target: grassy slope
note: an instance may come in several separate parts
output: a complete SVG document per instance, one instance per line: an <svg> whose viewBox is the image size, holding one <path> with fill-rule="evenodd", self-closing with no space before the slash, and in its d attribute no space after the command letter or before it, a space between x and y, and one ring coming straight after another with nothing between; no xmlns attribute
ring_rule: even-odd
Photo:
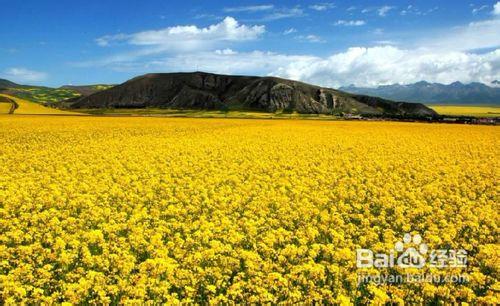
<svg viewBox="0 0 500 306"><path fill-rule="evenodd" d="M440 114L444 115L463 116L486 117L500 117L500 106L481 106L459 105L429 105L429 107L433 109Z"/></svg>
<svg viewBox="0 0 500 306"><path fill-rule="evenodd" d="M13 114L41 114L62 115L82 115L84 114L74 112L64 111L43 106L39 104L22 99L16 97L3 94L0 94L0 97L6 97L12 99L18 103L19 107ZM1 110L0 114L4 114ZM8 104L6 103L0 103L3 104ZM10 108L10 103L9 106Z"/></svg>
<svg viewBox="0 0 500 306"><path fill-rule="evenodd" d="M86 91L91 91L93 90L98 91L108 89L114 85L105 85L99 84L97 85L79 86L75 86L72 88L56 88L42 87L32 86L34 87L27 86L16 88L8 88L4 90L4 93L13 96L26 100L38 103L52 103L57 102L71 98L78 97L83 94L78 90L83 89Z"/></svg>
<svg viewBox="0 0 500 306"><path fill-rule="evenodd" d="M28 88L11 88L7 89L7 93L13 96L26 100L32 101L38 103L44 103L55 102L79 96L81 95L77 92L70 89L59 89L40 87L32 87Z"/></svg>

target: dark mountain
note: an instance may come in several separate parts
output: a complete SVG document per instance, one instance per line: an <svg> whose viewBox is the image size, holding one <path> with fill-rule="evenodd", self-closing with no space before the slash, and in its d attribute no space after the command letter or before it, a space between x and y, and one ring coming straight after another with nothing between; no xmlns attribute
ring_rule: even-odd
<svg viewBox="0 0 500 306"><path fill-rule="evenodd" d="M13 88L18 88L23 86L5 79L0 79L0 89Z"/></svg>
<svg viewBox="0 0 500 306"><path fill-rule="evenodd" d="M69 107L76 108L141 108L150 107L183 109L256 110L273 112L278 111L296 111L300 113L318 113L331 114L343 113L402 116L425 116L436 115L434 111L421 104L397 102L361 95L350 94L329 88L324 88L300 82L273 77L233 76L197 72L193 73L167 73L149 74L137 77L117 86L78 99Z"/></svg>
<svg viewBox="0 0 500 306"><path fill-rule="evenodd" d="M347 87L341 87L340 90L358 94L363 94L376 96L388 99L413 102L436 104L500 104L500 88L491 87L484 84L475 82L468 84L457 82L447 85L436 83L430 83L423 81L403 86L398 84L381 86L373 88L356 87L352 85Z"/></svg>
<svg viewBox="0 0 500 306"><path fill-rule="evenodd" d="M495 80L491 82L492 84L493 85L497 87L500 86L500 81L496 80Z"/></svg>

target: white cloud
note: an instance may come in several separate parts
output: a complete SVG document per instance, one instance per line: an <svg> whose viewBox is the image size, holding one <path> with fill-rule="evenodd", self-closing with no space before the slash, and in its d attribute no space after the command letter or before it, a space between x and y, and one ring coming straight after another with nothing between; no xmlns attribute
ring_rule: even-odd
<svg viewBox="0 0 500 306"><path fill-rule="evenodd" d="M281 19L290 18L301 17L305 15L303 9L298 6L290 8L282 8L274 10L273 12L261 18L260 21L272 21Z"/></svg>
<svg viewBox="0 0 500 306"><path fill-rule="evenodd" d="M318 58L311 56L303 55L287 55L270 52L256 51L248 52L234 54L217 52L203 52L192 54L180 54L170 58L145 63L140 69L147 71L155 70L162 71L187 71L200 70L208 72L229 74L265 75L286 66L292 62L299 62L303 63L310 62L314 62Z"/></svg>
<svg viewBox="0 0 500 306"><path fill-rule="evenodd" d="M224 12L255 12L271 10L274 8L274 5L268 4L270 5L260 5L248 6L232 7L228 8L224 8Z"/></svg>
<svg viewBox="0 0 500 306"><path fill-rule="evenodd" d="M115 40L120 41L138 46L137 50L84 64L103 66L116 70L138 73L157 71L184 71L203 70L208 72L266 75L275 75L331 87L352 84L360 86L372 86L395 83L409 83L425 80L432 82L449 83L456 81L466 82L477 81L487 83L499 78L500 72L500 36L497 29L500 28L500 18L494 18L439 31L435 30L425 38L402 47L388 37L381 28L373 31L378 37L374 47L353 47L341 52L321 57L307 54L297 55L262 51L242 52L232 46L238 42L258 39L266 31L263 26L240 25L234 18L228 17L223 21L205 28L193 26L179 26L156 31L148 31L131 34L123 34ZM324 42L323 38L310 34L290 37L308 42ZM364 20L338 20L337 25L364 25ZM286 35L296 33L296 28L290 28L282 33ZM108 45L115 39L103 39ZM373 15L379 11L372 9ZM277 13L275 9L270 14ZM410 6L407 10L415 9Z"/></svg>
<svg viewBox="0 0 500 306"><path fill-rule="evenodd" d="M396 7L390 6L385 5L385 6L380 7L377 11L379 16L384 17L386 16L389 11L395 8Z"/></svg>
<svg viewBox="0 0 500 306"><path fill-rule="evenodd" d="M1 73L1 77L16 82L39 82L47 79L47 74L43 72L35 71L20 67L13 67L5 70Z"/></svg>
<svg viewBox="0 0 500 306"><path fill-rule="evenodd" d="M162 50L196 50L210 47L219 42L232 42L254 40L261 36L265 31L265 26L260 25L250 26L239 24L237 20L232 17L227 17L219 23L211 25L205 28L200 28L194 25L169 27L164 29L146 31L130 34L107 35L99 38L95 41L101 46L106 46L113 42L118 42L123 41L129 44L143 46L155 46Z"/></svg>
<svg viewBox="0 0 500 306"><path fill-rule="evenodd" d="M350 48L345 52L334 54L328 57L304 61L296 61L278 69L272 73L279 76L327 86L336 87L348 84L355 84L361 86L374 86L383 84L402 83L410 83L425 80L433 82L450 83L458 80L464 82L478 81L489 83L495 79L500 73L500 49L481 55L455 51L439 52L429 49L407 50L389 46L379 46L381 47L364 48L360 47Z"/></svg>
<svg viewBox="0 0 500 306"><path fill-rule="evenodd" d="M424 14L425 15L432 13L440 9L438 8L440 7L436 6L426 11Z"/></svg>
<svg viewBox="0 0 500 306"><path fill-rule="evenodd" d="M367 23L363 20L338 20L335 24L335 25L348 26L361 26L366 24Z"/></svg>
<svg viewBox="0 0 500 306"><path fill-rule="evenodd" d="M111 42L116 41L120 41L127 40L129 37L129 35L123 34L118 34L114 35L107 35L100 37L95 40L98 45L102 47L109 46Z"/></svg>
<svg viewBox="0 0 500 306"><path fill-rule="evenodd" d="M324 43L325 41L320 37L316 35L311 34L309 35L301 35L294 37L299 40L304 41L315 43Z"/></svg>
<svg viewBox="0 0 500 306"><path fill-rule="evenodd" d="M231 49L227 48L225 49L221 50L217 50L216 49L215 54L224 55L235 55L239 53Z"/></svg>
<svg viewBox="0 0 500 306"><path fill-rule="evenodd" d="M373 42L377 45L398 45L398 43L394 41L390 40L380 40Z"/></svg>
<svg viewBox="0 0 500 306"><path fill-rule="evenodd" d="M383 84L404 83L411 83L423 80L433 82L450 83L458 80L465 83L476 81L484 82L488 84L497 79L500 72L500 49L484 54L476 54L454 51L435 52L431 49L423 49L409 50L386 45L368 48L360 47L350 48L344 52L336 53L326 57L322 57L306 55L289 55L270 52L255 51L251 52L237 52L230 50L211 52L204 52L189 54L181 54L161 60L150 61L132 67L137 71L149 72L154 71L187 71L200 70L217 73L234 74L271 75L302 81L329 87L338 87L344 85L354 84L360 86L375 86ZM125 65L120 68L131 68Z"/></svg>
<svg viewBox="0 0 500 306"><path fill-rule="evenodd" d="M225 16L221 16L212 14L201 13L203 14L197 14L193 16L193 19L203 19L212 20L216 20L218 21L223 19L224 17Z"/></svg>
<svg viewBox="0 0 500 306"><path fill-rule="evenodd" d="M320 3L312 5L309 6L310 9L318 11L324 11L335 8L335 7L334 3L328 2L324 3Z"/></svg>
<svg viewBox="0 0 500 306"><path fill-rule="evenodd" d="M413 14L417 15L421 15L421 12L416 8L412 5L408 5L405 9L402 10L400 14L404 16L405 15L413 13Z"/></svg>
<svg viewBox="0 0 500 306"><path fill-rule="evenodd" d="M283 32L284 35L288 35L294 33L295 33L298 31L294 28L290 28L286 30Z"/></svg>
<svg viewBox="0 0 500 306"><path fill-rule="evenodd" d="M245 19L246 21L263 22L268 22L282 19L291 18L302 17L306 15L304 11L300 5L289 7L284 6L282 7L277 7L274 5L269 4L267 5L263 5L245 6L225 8L223 12L230 13L263 13L259 16L251 19L247 18ZM324 7L326 8L329 7L327 2Z"/></svg>
<svg viewBox="0 0 500 306"><path fill-rule="evenodd" d="M500 25L500 19L491 19L470 23L464 26L457 27L450 29L446 29L442 31L436 31L435 37L431 37L417 42L418 45L430 47L437 49L452 50L464 50L462 51L495 48L500 47L500 37L499 33Z"/></svg>
<svg viewBox="0 0 500 306"><path fill-rule="evenodd" d="M406 15L410 15L425 16L434 12L438 10L439 8L440 7L436 6L427 10L423 11L422 11L418 8L417 7L412 5L408 5L407 7L402 10L401 10L400 14L404 16Z"/></svg>
<svg viewBox="0 0 500 306"><path fill-rule="evenodd" d="M495 5L494 3L493 10L493 14L496 15L500 15L500 1L498 1L498 3L497 1Z"/></svg>
<svg viewBox="0 0 500 306"><path fill-rule="evenodd" d="M474 7L472 11L473 14L476 14L484 10L489 8L489 6L487 5L483 5L479 7Z"/></svg>

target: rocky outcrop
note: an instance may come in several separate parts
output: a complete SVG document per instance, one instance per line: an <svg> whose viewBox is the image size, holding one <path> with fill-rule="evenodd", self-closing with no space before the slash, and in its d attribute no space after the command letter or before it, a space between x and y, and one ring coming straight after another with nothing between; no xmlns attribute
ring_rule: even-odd
<svg viewBox="0 0 500 306"><path fill-rule="evenodd" d="M320 87L300 82L273 77L234 76L197 72L195 73L179 73L149 74L135 78L115 87L83 97L72 103L71 108L135 108L152 107L186 109L218 109L223 110L238 109L257 110L273 112L280 111L296 111L301 113L334 114L339 113L376 114L428 116L436 115L435 112L421 104L398 102L394 102L378 98L350 94L333 89Z"/></svg>

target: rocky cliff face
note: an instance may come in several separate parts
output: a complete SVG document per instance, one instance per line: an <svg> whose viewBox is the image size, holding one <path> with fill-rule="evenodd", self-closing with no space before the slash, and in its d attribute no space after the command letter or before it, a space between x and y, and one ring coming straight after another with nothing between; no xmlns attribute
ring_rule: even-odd
<svg viewBox="0 0 500 306"><path fill-rule="evenodd" d="M421 104L412 103L394 102L378 98L349 94L329 88L324 88L295 81L271 77L231 76L198 72L194 73L179 73L149 74L135 78L115 87L83 97L72 103L71 108L140 108L149 107L195 109L218 109L225 110L236 109L257 110L273 112L278 111L296 111L302 113L318 113L329 114L342 113L429 116L436 115L434 111Z"/></svg>

